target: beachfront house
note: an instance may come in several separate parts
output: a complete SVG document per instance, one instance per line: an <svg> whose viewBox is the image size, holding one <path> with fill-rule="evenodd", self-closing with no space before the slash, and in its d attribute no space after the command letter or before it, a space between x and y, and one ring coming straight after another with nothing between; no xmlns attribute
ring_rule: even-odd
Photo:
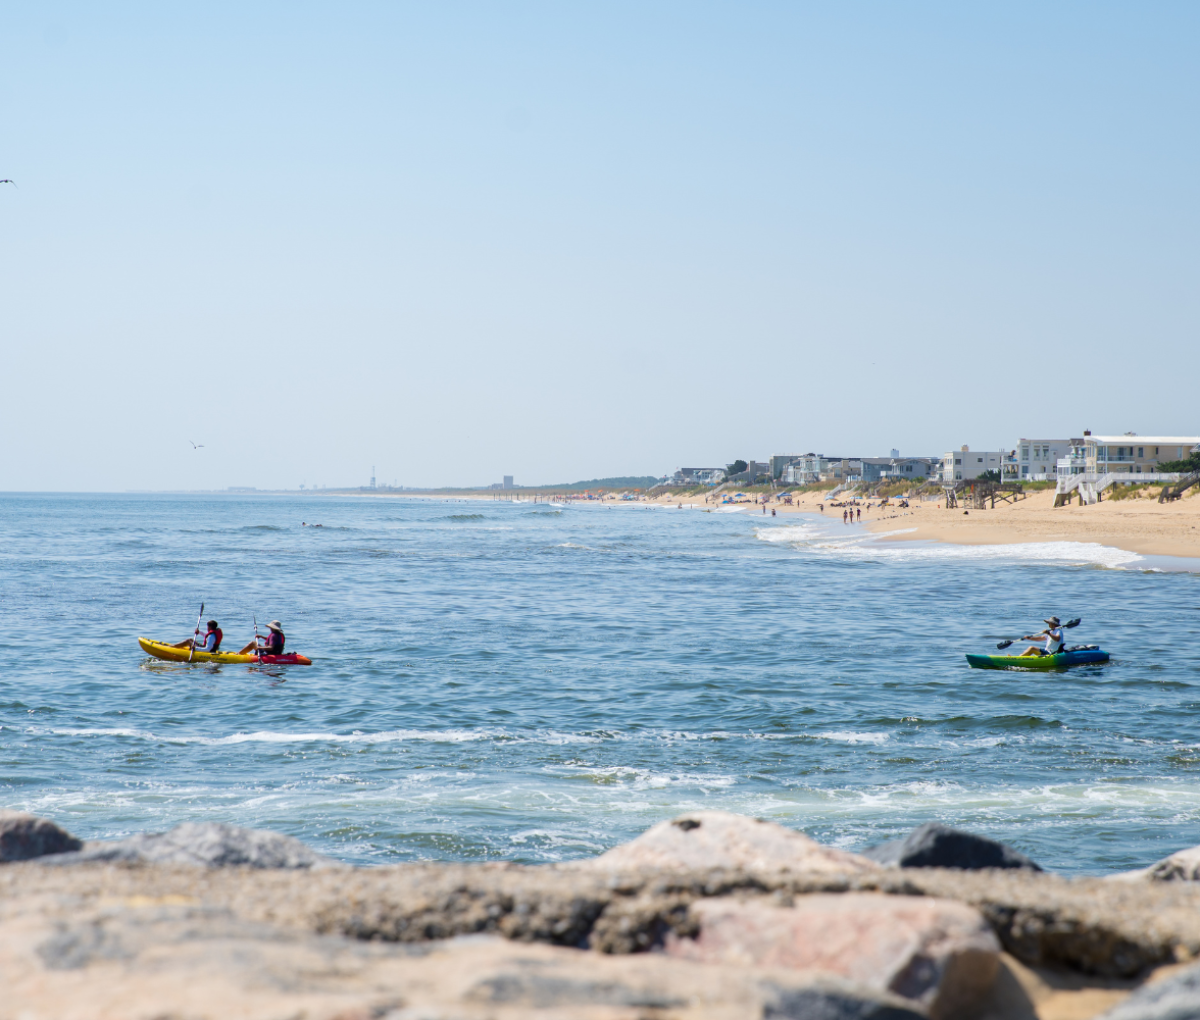
<svg viewBox="0 0 1200 1020"><path fill-rule="evenodd" d="M1138 474L1157 471L1159 463L1185 459L1200 443L1200 436L1139 436L1133 432L1117 436L1094 435L1084 432L1083 444L1084 473L1100 475L1113 472Z"/></svg>
<svg viewBox="0 0 1200 1020"><path fill-rule="evenodd" d="M782 479L788 466L800 458L801 455L775 455L771 457L769 463L771 476L774 480L778 481Z"/></svg>
<svg viewBox="0 0 1200 1020"><path fill-rule="evenodd" d="M944 484L951 484L956 481L976 479L988 471L999 472L1006 456L1005 451L971 451L967 445L963 445L960 450L946 452L941 461L941 476Z"/></svg>
<svg viewBox="0 0 1200 1020"><path fill-rule="evenodd" d="M675 473L671 480L674 485L715 485L725 481L726 471L722 468L711 468L681 467Z"/></svg>
<svg viewBox="0 0 1200 1020"><path fill-rule="evenodd" d="M810 453L795 458L786 465L780 479L787 485L805 485L815 483L819 478L823 456Z"/></svg>
<svg viewBox="0 0 1200 1020"><path fill-rule="evenodd" d="M840 483L857 477L862 472L862 463L860 458L840 458L808 453L793 460L785 466L781 477L782 483L790 485L805 485L821 482L834 481Z"/></svg>
<svg viewBox="0 0 1200 1020"><path fill-rule="evenodd" d="M1069 456L1074 439L1033 439L1021 438L1016 447L1005 455L1002 467L1003 481L1035 481L1054 480L1059 460Z"/></svg>
<svg viewBox="0 0 1200 1020"><path fill-rule="evenodd" d="M1060 480L1065 476L1081 474L1086 471L1086 455L1087 449L1084 437L1075 437L1070 440L1066 456L1060 457L1056 463L1056 475Z"/></svg>
<svg viewBox="0 0 1200 1020"><path fill-rule="evenodd" d="M861 466L860 477L864 483L875 483L881 481L887 474L892 464L892 458L865 457L860 459Z"/></svg>
<svg viewBox="0 0 1200 1020"><path fill-rule="evenodd" d="M941 467L941 461L937 458L915 457L901 458L897 451L890 461L889 466L883 474L886 479L892 481L913 481L919 479L929 479L940 473Z"/></svg>

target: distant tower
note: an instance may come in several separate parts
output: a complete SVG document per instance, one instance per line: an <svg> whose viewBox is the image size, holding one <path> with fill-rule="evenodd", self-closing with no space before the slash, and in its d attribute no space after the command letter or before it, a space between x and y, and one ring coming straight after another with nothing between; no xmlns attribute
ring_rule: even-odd
<svg viewBox="0 0 1200 1020"><path fill-rule="evenodd" d="M375 468L376 467L372 466L370 482L370 488L375 489L376 487Z"/></svg>
<svg viewBox="0 0 1200 1020"><path fill-rule="evenodd" d="M503 478L503 489L509 490L513 488L513 476L509 475L505 475Z"/></svg>
<svg viewBox="0 0 1200 1020"><path fill-rule="evenodd" d="M893 448L890 453L891 459L899 459L900 454L898 449Z"/></svg>

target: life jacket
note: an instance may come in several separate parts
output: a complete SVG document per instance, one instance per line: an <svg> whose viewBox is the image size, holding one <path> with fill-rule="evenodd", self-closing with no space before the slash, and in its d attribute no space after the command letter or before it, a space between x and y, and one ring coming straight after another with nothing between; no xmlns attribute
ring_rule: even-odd
<svg viewBox="0 0 1200 1020"><path fill-rule="evenodd" d="M211 652L215 652L219 650L221 642L223 638L223 632L219 627L208 633L215 634L215 643L210 650Z"/></svg>
<svg viewBox="0 0 1200 1020"><path fill-rule="evenodd" d="M279 655L283 654L285 641L285 637L282 633L272 630L268 632L266 645L263 650L263 654L274 655Z"/></svg>

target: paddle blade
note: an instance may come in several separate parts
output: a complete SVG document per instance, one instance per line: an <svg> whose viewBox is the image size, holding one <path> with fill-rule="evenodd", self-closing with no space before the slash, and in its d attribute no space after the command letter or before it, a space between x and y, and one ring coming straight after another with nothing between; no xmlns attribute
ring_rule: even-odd
<svg viewBox="0 0 1200 1020"><path fill-rule="evenodd" d="M1074 618L1063 625L1065 629L1073 628L1077 626L1081 623L1081 618Z"/></svg>
<svg viewBox="0 0 1200 1020"><path fill-rule="evenodd" d="M1012 645L1014 641L1010 640L1005 641L1001 642L996 645L997 650L1002 650Z"/></svg>

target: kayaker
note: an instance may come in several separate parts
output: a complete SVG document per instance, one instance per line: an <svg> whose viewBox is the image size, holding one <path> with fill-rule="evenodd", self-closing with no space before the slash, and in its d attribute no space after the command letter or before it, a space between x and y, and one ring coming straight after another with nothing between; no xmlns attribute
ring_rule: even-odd
<svg viewBox="0 0 1200 1020"><path fill-rule="evenodd" d="M1063 633L1060 619L1055 615L1043 621L1048 624L1048 628L1037 634L1024 636L1021 640L1039 640L1044 636L1046 640L1044 648L1040 648L1031 645L1021 656L1029 656L1054 655L1063 648Z"/></svg>
<svg viewBox="0 0 1200 1020"><path fill-rule="evenodd" d="M223 633L215 620L208 620L206 635L200 637L198 628L194 637L175 644L173 647L194 649L198 651L213 652L218 651L223 637Z"/></svg>
<svg viewBox="0 0 1200 1020"><path fill-rule="evenodd" d="M251 654L282 655L284 650L285 637L280 620L273 620L268 625L268 634L264 636L256 636L250 643L237 654Z"/></svg>

